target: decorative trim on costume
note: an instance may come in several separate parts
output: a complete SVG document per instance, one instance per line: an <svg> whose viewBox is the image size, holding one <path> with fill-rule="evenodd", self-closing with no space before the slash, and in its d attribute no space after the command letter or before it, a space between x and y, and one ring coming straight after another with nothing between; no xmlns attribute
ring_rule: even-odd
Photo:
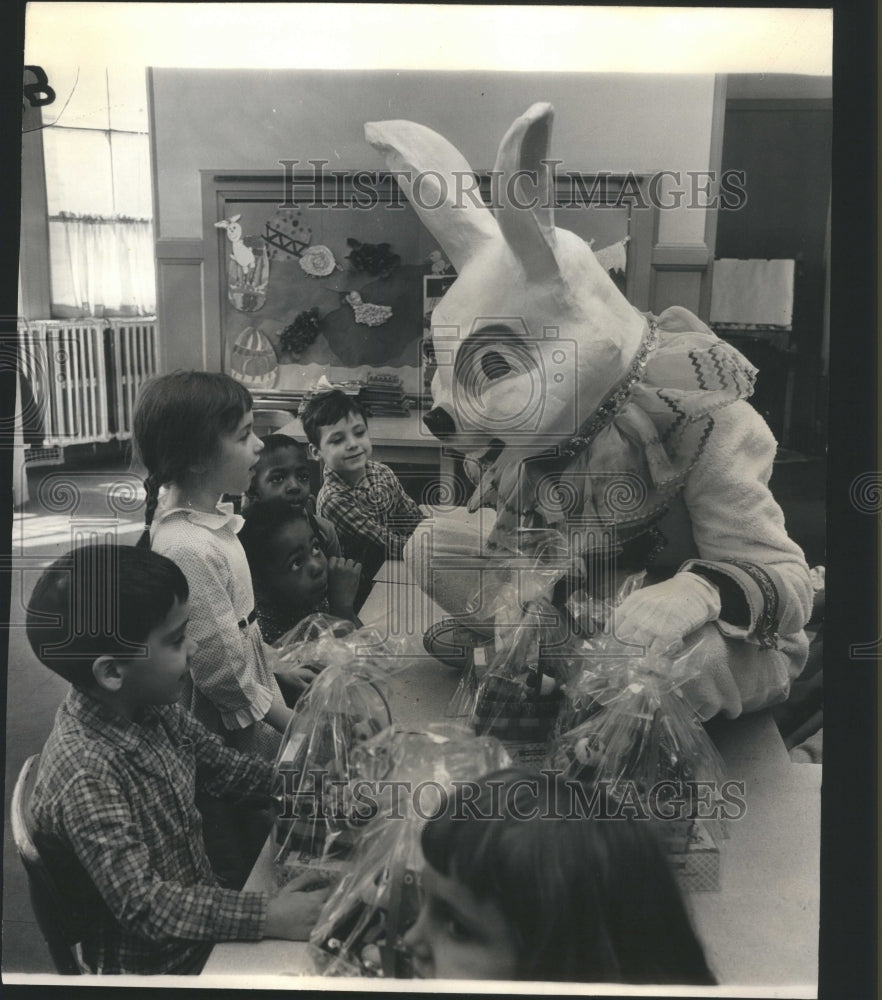
<svg viewBox="0 0 882 1000"><path fill-rule="evenodd" d="M576 435L570 438L561 450L562 455L574 456L590 445L598 433L611 422L628 400L636 384L642 379L649 355L658 343L658 328L656 319L652 319L648 324L647 330L626 375L591 416L582 425Z"/></svg>
<svg viewBox="0 0 882 1000"><path fill-rule="evenodd" d="M729 563L742 570L755 582L763 597L763 612L758 616L754 632L760 646L765 649L778 649L778 629L780 614L780 596L777 588L771 577L762 567L747 561L736 559L726 559L718 561Z"/></svg>

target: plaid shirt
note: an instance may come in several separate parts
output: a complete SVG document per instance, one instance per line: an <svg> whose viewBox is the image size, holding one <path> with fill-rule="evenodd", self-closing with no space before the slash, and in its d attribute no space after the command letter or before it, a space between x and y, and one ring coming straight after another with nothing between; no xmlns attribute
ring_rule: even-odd
<svg viewBox="0 0 882 1000"><path fill-rule="evenodd" d="M238 892L218 887L203 846L201 817L195 805L196 784L214 794L265 799L271 794L274 766L267 761L237 753L208 731L180 705L146 708L141 724L127 721L84 692L73 687L58 711L52 732L44 748L30 806L39 838L59 848L68 861L64 874L67 883L72 852L88 877L89 891L73 895L82 910L83 955L94 971L104 973L171 973L187 971L210 949L206 942L261 939L265 925L267 902L265 893Z"/></svg>
<svg viewBox="0 0 882 1000"><path fill-rule="evenodd" d="M414 501L407 495L397 477L387 465L369 461L366 466L365 475L354 487L332 470L325 470L324 481L316 499L317 513L332 522L337 530L344 556L362 563L368 576L388 558L400 558L404 547L417 525L425 516Z"/></svg>

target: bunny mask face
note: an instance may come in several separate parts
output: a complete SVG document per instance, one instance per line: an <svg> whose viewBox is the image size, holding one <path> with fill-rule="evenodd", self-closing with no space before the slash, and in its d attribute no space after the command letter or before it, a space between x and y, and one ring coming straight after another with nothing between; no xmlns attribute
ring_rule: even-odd
<svg viewBox="0 0 882 1000"><path fill-rule="evenodd" d="M529 455L560 444L578 431L625 375L646 330L646 320L628 304L582 238L553 226L554 177L547 158L553 110L549 104L535 104L509 128L499 147L493 176L499 188L493 213L471 189L472 170L461 154L437 133L407 120L366 124L366 140L384 154L402 189L457 271L458 276L432 314L432 340L437 366L432 382L433 409L423 417L428 428L446 444L475 458L506 448Z"/></svg>

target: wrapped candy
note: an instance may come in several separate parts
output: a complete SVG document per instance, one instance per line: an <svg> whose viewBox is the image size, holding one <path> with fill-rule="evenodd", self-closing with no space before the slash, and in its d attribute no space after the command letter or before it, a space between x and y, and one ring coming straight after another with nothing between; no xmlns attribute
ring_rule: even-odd
<svg viewBox="0 0 882 1000"><path fill-rule="evenodd" d="M590 620L594 633L580 642L581 669L563 686L563 695L548 759L550 766L604 796L604 808L613 814L643 815L656 820L672 866L685 890L714 889L719 888L720 861L719 841L728 835L717 814L715 798L725 778L723 762L683 690L702 671L706 657L707 639L696 633L675 657L659 656L623 645L615 635L615 608L644 583L645 572L626 578L613 601L605 605L582 598L571 612L576 619Z"/></svg>
<svg viewBox="0 0 882 1000"><path fill-rule="evenodd" d="M286 668L309 667L318 673L296 704L277 756L277 794L282 807L275 820L276 865L284 864L295 848L298 858L321 855L351 846L354 825L349 822L349 803L345 792L353 749L390 725L391 717L386 697L387 683L393 672L407 665L407 660L396 655L389 642L370 629L355 630L351 624L321 615L311 615L278 642L279 662Z"/></svg>
<svg viewBox="0 0 882 1000"><path fill-rule="evenodd" d="M633 665L633 649L624 646L614 635L614 611L629 595L643 586L646 576L645 570L625 577L612 600L605 601L593 598L583 589L571 595L567 607L576 634L570 646L571 662L553 731L558 735L574 728L597 710L596 692L611 683L616 684L625 661Z"/></svg>
<svg viewBox="0 0 882 1000"><path fill-rule="evenodd" d="M700 804L695 790L699 784L718 791L724 780L724 764L695 712L682 693L683 685L694 677L701 661L701 637L694 639L676 659L647 655L615 655L610 635L602 635L593 641L595 656L587 656L582 672L565 686L565 700L550 753L550 766L587 786L600 789L611 812L625 808L664 821L661 831L671 850L683 849L696 835L693 824L703 810L707 831L717 838L723 832L713 817L712 803Z"/></svg>
<svg viewBox="0 0 882 1000"><path fill-rule="evenodd" d="M555 586L566 575L570 562L564 537L551 529L521 529L513 540L520 557L509 582L500 588L489 611L496 629L493 644L476 648L448 708L448 715L470 722L478 734L489 734L506 741L533 743L547 739L559 711L562 685L580 668L581 637L577 636L571 611L553 606L551 599Z"/></svg>
<svg viewBox="0 0 882 1000"><path fill-rule="evenodd" d="M511 763L504 747L494 738L476 736L461 726L439 724L421 732L398 732L393 726L361 745L352 753L350 778L354 788L360 783L371 790L371 807L376 814L360 834L348 870L324 906L310 937L312 958L319 969L327 975L349 975L409 977L410 961L402 942L403 935L416 920L420 907L420 874L423 864L420 836L424 819L442 806L442 797L455 780L471 780Z"/></svg>

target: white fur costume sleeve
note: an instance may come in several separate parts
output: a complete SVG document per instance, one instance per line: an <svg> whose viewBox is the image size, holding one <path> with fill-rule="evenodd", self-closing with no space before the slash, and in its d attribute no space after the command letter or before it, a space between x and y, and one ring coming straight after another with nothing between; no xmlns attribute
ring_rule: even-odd
<svg viewBox="0 0 882 1000"><path fill-rule="evenodd" d="M683 494L700 558L686 561L682 569L707 567L730 578L742 590L750 610L750 625L741 627L721 621L705 627L717 655L708 657L708 669L701 684L691 690L704 718L721 712L730 717L783 700L805 663L809 644L802 630L812 611L812 587L802 550L787 535L782 512L768 488L776 444L765 422L747 402L739 401L716 413L711 447L707 448L689 477Z"/></svg>

